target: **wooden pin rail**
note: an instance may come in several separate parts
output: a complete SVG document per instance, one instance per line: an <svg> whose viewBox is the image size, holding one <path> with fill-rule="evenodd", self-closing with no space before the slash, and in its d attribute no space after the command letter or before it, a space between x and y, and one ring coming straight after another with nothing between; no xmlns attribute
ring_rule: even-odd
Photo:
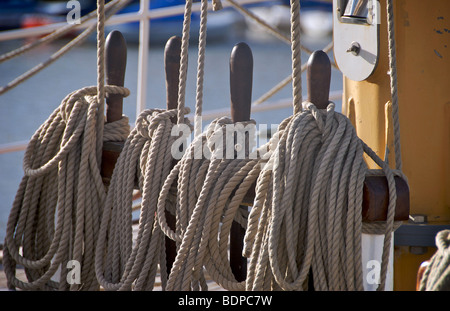
<svg viewBox="0 0 450 311"><path fill-rule="evenodd" d="M253 57L250 49L246 43L239 43L233 48L230 58L230 79L231 113L233 122L250 121L253 69ZM319 109L327 109L330 86L331 66L328 56L322 51L315 51L309 59L307 68L308 100L315 104ZM389 198L388 185L385 176L373 176L369 175L365 178L363 193L362 218L364 222L386 221ZM126 63L126 43L119 31L112 31L106 41L106 66L107 84L123 86ZM178 100L179 65L181 44L181 39L173 36L167 43L165 49L165 58L167 109L176 109ZM231 267L237 281L243 281L246 276L246 259L241 256L245 231L236 222L231 227L230 258ZM104 143L101 172L105 185L109 184L116 161L123 147L124 142ZM409 220L409 189L406 181L399 177L395 177L397 196L395 216L396 221ZM122 118L122 97L118 95L106 95L106 122L113 122ZM167 268L169 272L176 255L175 244L170 240L166 240L167 258ZM241 204L251 206L255 195L255 190L252 186ZM168 224L174 229L175 221L171 214L166 214Z"/></svg>
<svg viewBox="0 0 450 311"><path fill-rule="evenodd" d="M320 109L326 109L329 102L329 96L331 76L331 64L328 55L324 52L320 50L313 52L308 60L307 69L307 82L308 100L313 103ZM369 222L386 220L389 201L389 194L387 181L384 176L372 175L366 176L363 188L363 196L362 217L363 221ZM397 196L397 202L395 216L395 221L409 220L409 189L405 180L399 177L395 177Z"/></svg>
<svg viewBox="0 0 450 311"><path fill-rule="evenodd" d="M331 64L327 54L320 50L312 53L308 61L307 68L307 81L308 101L314 103L318 109L326 109L329 102L329 95L331 75ZM365 179L363 189L362 221L367 222L385 221L387 216L389 197L388 184L385 176L373 175L368 175ZM400 177L395 177L397 197L394 221L405 221L409 219L409 188L407 182ZM251 205L255 196L254 189L251 189L244 199L245 204Z"/></svg>

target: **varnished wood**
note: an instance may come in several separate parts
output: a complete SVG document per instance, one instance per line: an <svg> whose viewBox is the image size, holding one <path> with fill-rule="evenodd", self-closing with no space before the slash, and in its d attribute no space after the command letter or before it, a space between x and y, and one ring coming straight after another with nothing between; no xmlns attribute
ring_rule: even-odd
<svg viewBox="0 0 450 311"><path fill-rule="evenodd" d="M236 44L231 53L230 62L230 84L231 106L231 115L233 122L249 121L250 118L252 90L253 70L253 56L250 48L246 43L243 42Z"/></svg>
<svg viewBox="0 0 450 311"><path fill-rule="evenodd" d="M109 85L124 86L127 56L127 51L126 42L122 34L118 31L113 31L106 37L105 48L105 64L106 84ZM125 142L104 142L103 147L101 169L101 175L105 185L109 185L110 180L116 163ZM106 123L110 123L121 119L123 112L123 96L116 94L110 94L106 93L106 105L105 109L106 113Z"/></svg>
<svg viewBox="0 0 450 311"><path fill-rule="evenodd" d="M181 37L173 36L166 42L164 53L164 62L166 85L166 107L168 110L177 108L178 104L179 76L181 52ZM165 237L166 255L166 264L167 272L169 275L177 254L176 251L176 243L168 237ZM176 222L176 217L166 210L165 214L167 223L172 230L175 230ZM176 164L176 160L174 158L172 167ZM176 123L176 118L173 118L171 122Z"/></svg>
<svg viewBox="0 0 450 311"><path fill-rule="evenodd" d="M245 43L242 42L234 46L231 53L230 60L230 87L231 109L231 115L233 122L241 122L250 120L251 110L251 105L253 70L253 56L250 47ZM243 239L246 231L237 223L233 221L230 231L230 261L231 269L237 281L245 281L247 272L247 260L242 256L243 244ZM247 209L246 205L239 208Z"/></svg>
<svg viewBox="0 0 450 311"><path fill-rule="evenodd" d="M422 262L422 263L419 268L417 272L416 287L416 291L419 291L420 289L420 285L423 278L424 274L430 263L430 260L429 260Z"/></svg>
<svg viewBox="0 0 450 311"><path fill-rule="evenodd" d="M124 86L127 57L127 51L126 42L120 31L113 31L106 37L105 48L105 63L106 83L107 85ZM106 94L106 122L108 123L116 121L121 119L123 111L123 96L116 94Z"/></svg>
<svg viewBox="0 0 450 311"><path fill-rule="evenodd" d="M385 176L369 175L365 178L363 190L362 220L366 222L375 221L386 221L389 202L389 192L387 180ZM397 196L394 220L397 221L409 220L409 208L410 204L409 193L409 188L407 182L400 177L397 176L394 178L396 186L396 192Z"/></svg>
<svg viewBox="0 0 450 311"><path fill-rule="evenodd" d="M307 67L307 85L308 101L314 104L317 108L322 109L326 109L328 105L329 100L329 96L331 76L331 64L329 58L327 54L321 50L317 50L312 53L308 60Z"/></svg>
<svg viewBox="0 0 450 311"><path fill-rule="evenodd" d="M179 75L180 66L181 50L181 38L177 36L172 36L167 42L165 46L164 56L164 60L166 83L166 103L167 109L176 109L178 104Z"/></svg>

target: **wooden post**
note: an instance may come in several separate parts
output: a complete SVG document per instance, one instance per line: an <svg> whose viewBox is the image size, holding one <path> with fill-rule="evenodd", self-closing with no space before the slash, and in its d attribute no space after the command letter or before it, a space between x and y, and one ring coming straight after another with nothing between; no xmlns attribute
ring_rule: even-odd
<svg viewBox="0 0 450 311"><path fill-rule="evenodd" d="M233 122L250 121L252 88L253 68L253 60L252 51L246 43L239 43L233 48L230 59L230 84L231 106L231 115ZM242 256L243 244L243 239L246 231L237 223L233 222L230 233L230 263L232 271L237 281L245 281L247 272L247 259ZM247 209L247 206L241 206L240 208ZM248 146L243 147L248 149Z"/></svg>
<svg viewBox="0 0 450 311"><path fill-rule="evenodd" d="M105 63L106 83L107 85L124 86L124 82L127 57L127 49L125 40L122 34L118 31L113 31L106 37L105 48ZM104 182L107 186L110 181L115 165L125 142L105 142L103 146L101 173ZM118 94L106 94L106 123L110 123L121 119L123 111L123 97Z"/></svg>

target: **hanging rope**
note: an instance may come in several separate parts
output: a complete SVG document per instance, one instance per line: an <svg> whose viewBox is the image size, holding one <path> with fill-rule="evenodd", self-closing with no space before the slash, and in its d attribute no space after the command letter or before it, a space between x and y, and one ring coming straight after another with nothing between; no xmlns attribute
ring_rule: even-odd
<svg viewBox="0 0 450 311"><path fill-rule="evenodd" d="M48 119L34 134L25 152L23 164L25 173L18 190L8 219L4 249L4 264L9 288L17 287L25 290L46 289L68 289L70 284L66 281L67 271L66 263L70 260L78 260L82 268L80 289L92 290L98 287L93 268L93 255L102 207L106 195L100 174L97 157L98 151L96 129L100 121L96 87L86 87L68 95ZM119 121L105 125L105 134L102 140L119 141L125 139L129 131L128 118L124 117ZM105 86L107 93L129 96L129 90L113 86ZM16 264L24 266L28 281L19 280L15 275ZM51 280L61 266L60 284ZM78 288L77 284L73 284L72 289Z"/></svg>
<svg viewBox="0 0 450 311"><path fill-rule="evenodd" d="M236 220L245 227L246 215L242 215L239 206L247 192L256 179L259 173L259 159L249 159L248 155L241 159L231 159L226 156L226 141L233 140L233 136L227 133L227 125L231 125L232 121L228 118L223 117L215 120L210 124L206 132L194 139L183 157L173 169L166 180L159 197L158 210L158 219L164 233L178 243L177 256L170 274L166 290L207 290L203 268L205 267L212 280L228 290L244 290L244 283L236 282L231 270L228 255L229 235L232 221ZM166 222L165 216L167 198L173 183L178 178L178 196L176 231L170 229ZM207 149L211 156L199 155L199 147L203 153ZM244 128L255 121L239 123Z"/></svg>
<svg viewBox="0 0 450 311"><path fill-rule="evenodd" d="M127 137L129 132L128 118L124 117L118 121L105 125L103 112L105 92L128 97L129 91L122 87L104 85L104 24L105 18L104 1L98 0L97 5L98 26L97 67L98 78L96 87L87 87L69 94L48 119L33 136L26 150L23 163L25 175L20 185L8 220L4 254L5 270L10 288L17 287L24 289L98 290L98 284L94 269L94 253L106 192L100 174L101 155L104 140L121 141ZM80 265L81 271L80 280L67 279L72 260ZM16 263L24 266L28 281L19 280L15 275ZM59 268L61 269L60 283L51 279Z"/></svg>
<svg viewBox="0 0 450 311"><path fill-rule="evenodd" d="M397 171L401 171L402 167L401 147L400 142L400 127L398 107L398 95L397 88L398 90L397 79L396 52L395 41L394 14L393 4L392 0L387 0L387 23L388 29L389 67L390 83L392 103L392 112L394 131L395 163Z"/></svg>
<svg viewBox="0 0 450 311"><path fill-rule="evenodd" d="M258 160L251 160L247 157L237 160L224 157L225 150L223 145L230 138L227 134L227 125L231 125L232 121L228 118L218 118L211 123L205 133L196 132L194 140L191 144L182 158L169 174L161 191L158 206L158 217L159 223L166 236L177 242L177 255L168 279L166 290L190 290L207 289L204 273L204 267L213 279L227 289L244 289L243 283L236 282L232 273L228 259L228 243L231 224L234 219L245 227L245 220L239 205L250 186L256 179L259 172L253 168L258 165ZM202 101L203 70L206 39L207 0L202 5L197 76L196 120L201 117ZM167 204L168 196L173 186L177 180L176 228L174 232L167 224L165 216L166 211L170 211L171 206ZM188 22L183 29L183 42L188 36ZM180 78L180 95L185 80ZM238 124L243 128L255 122ZM184 104L179 96L179 108ZM189 13L190 5L187 1L186 8ZM210 157L204 154L205 150L209 151Z"/></svg>
<svg viewBox="0 0 450 311"><path fill-rule="evenodd" d="M162 268L166 266L166 259L164 237L155 218L158 196L164 182L173 165L173 144L176 138L171 134L174 128L170 118L176 117L178 125L186 125L190 127L189 121L183 116L191 110L185 107L185 91L187 75L189 38L192 1L186 1L181 49L178 96L178 109L166 110L149 109L140 114L135 128L128 138L119 158L114 171L106 203L102 222L96 255L96 273L100 283L106 290L149 290L153 289L158 268L160 268L162 286L165 290L167 280L166 269ZM199 48L197 104L196 111L201 113L204 57L204 50L206 42L206 18L207 2L203 1L202 5L201 24ZM131 217L132 209L132 196L135 179L139 179L139 189L142 194L142 199L137 236L133 242ZM167 209L174 214L175 194L171 193Z"/></svg>
<svg viewBox="0 0 450 311"><path fill-rule="evenodd" d="M130 134L117 161L109 188L101 223L100 232L96 252L96 274L101 285L107 290L153 290L158 266L164 267L166 262L164 241L164 237L155 218L159 190L171 169L173 160L171 149L175 139L171 134L173 126L171 119L177 117L177 109L169 110L149 109L141 113L136 122L136 126ZM137 238L133 242L132 211L132 199L136 180L142 197ZM161 279L165 287L165 269L160 269L162 274ZM170 202L171 210L175 201L172 194ZM189 108L184 112L189 114ZM187 118L184 124L189 124Z"/></svg>
<svg viewBox="0 0 450 311"><path fill-rule="evenodd" d="M291 2L292 70L294 115L283 122L276 137L279 141L268 164L268 169L262 172L257 184L255 202L250 215L245 239L246 243L244 254L251 259L246 287L249 290L281 289L286 290L304 290L308 288L308 279L312 274L314 290L363 290L363 283L361 265L361 233L374 231L385 235L383 250L379 290L384 290L392 231L394 230L394 219L396 196L394 174L402 176L400 171L393 172L365 143L358 139L349 121L340 114L334 112L334 103L328 106L326 113L317 109L312 103L303 102L303 113L299 104L301 100L301 78L300 63L297 58L299 49L297 45L300 40L295 25L299 24L297 8L299 4L295 0ZM365 151L382 169L382 173L386 176L389 188L389 203L387 220L381 224L368 224L363 227L361 222L362 188L365 175L368 171L362 156ZM395 51L390 48L391 66L395 68ZM391 71L394 80L396 71ZM393 121L398 124L398 116ZM396 89L394 81L391 86Z"/></svg>
<svg viewBox="0 0 450 311"><path fill-rule="evenodd" d="M308 290L308 276L312 271L314 290L363 290L361 257L362 203L362 188L367 169L363 156L364 151L378 163L382 162L357 136L354 128L346 117L334 111L334 103L329 105L326 112L318 109L311 103L304 102L305 110L285 120L274 139L280 141L275 146L272 142L272 156L258 179L254 204L250 214L245 240L246 244L244 254L250 258L249 273L246 286L246 290ZM392 172L385 166L390 188L390 198L394 203L396 195Z"/></svg>
<svg viewBox="0 0 450 311"><path fill-rule="evenodd" d="M292 62L292 75L293 97L294 114L295 114L301 111L302 98L301 71L301 55L300 32L301 32L300 25L300 2L295 0L291 0L291 40Z"/></svg>

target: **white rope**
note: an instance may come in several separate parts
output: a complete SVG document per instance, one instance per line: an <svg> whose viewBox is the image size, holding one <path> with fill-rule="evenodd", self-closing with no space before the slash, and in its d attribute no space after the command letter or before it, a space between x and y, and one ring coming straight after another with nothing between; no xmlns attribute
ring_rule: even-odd
<svg viewBox="0 0 450 311"><path fill-rule="evenodd" d="M23 163L24 174L18 190L8 219L4 249L4 258L5 270L10 288L17 287L28 290L43 289L75 289L92 290L98 288L93 267L93 258L97 233L99 228L103 202L106 196L97 160L98 148L96 131L97 125L100 121L97 93L97 87L86 87L68 95L48 119L34 134L26 150ZM105 125L105 136L115 141L120 141L126 138L129 132L128 119L124 116L121 120ZM66 281L67 271L66 263L70 260L77 260L81 266L81 284L71 284ZM129 96L129 90L114 86L105 86L105 92ZM29 282L18 279L15 275L16 264L24 266ZM61 275L59 284L50 280L61 266Z"/></svg>
<svg viewBox="0 0 450 311"><path fill-rule="evenodd" d="M165 267L166 259L165 255L164 238L155 218L155 214L158 200L159 190L164 182L172 167L173 158L171 152L171 148L175 138L171 133L173 126L171 119L177 117L177 109L169 110L150 109L142 112L137 119L136 126L127 139L115 167L105 204L105 210L102 218L96 255L96 275L101 285L107 290L153 290L158 266ZM138 181L138 187L142 195L142 199L137 236L133 240L132 211L132 199L136 181ZM165 286L165 269L160 269L164 289ZM173 210L174 199L171 195L170 204ZM189 124L187 118L184 123ZM184 112L189 114L189 109Z"/></svg>
<svg viewBox="0 0 450 311"><path fill-rule="evenodd" d="M226 125L232 125L232 121L227 118L218 118L211 123L206 132L195 138L182 158L170 173L166 180L159 197L158 210L158 217L159 223L165 235L178 242L177 255L170 274L166 290L190 290L207 289L203 269L205 268L212 279L227 290L244 290L244 283L236 281L231 271L228 255L229 235L232 221L241 216L239 206L247 192L259 174L259 160L246 157L242 159L230 159L226 157L226 150L224 142L234 137L227 136ZM176 218L176 231L172 230L166 223L165 212L167 208L167 197L174 181L178 179L178 184ZM211 156L198 155L199 150L203 151L208 150ZM253 124L253 121L242 125Z"/></svg>

